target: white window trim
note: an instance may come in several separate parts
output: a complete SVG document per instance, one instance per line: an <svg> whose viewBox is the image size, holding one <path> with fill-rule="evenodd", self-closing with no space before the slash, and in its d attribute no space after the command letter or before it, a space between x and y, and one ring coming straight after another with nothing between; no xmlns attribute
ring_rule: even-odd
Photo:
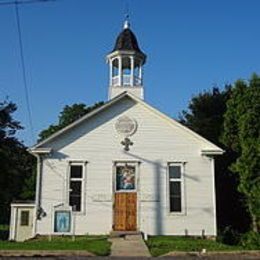
<svg viewBox="0 0 260 260"><path fill-rule="evenodd" d="M87 184L86 186L87 176L86 168L87 161L79 160L68 161L67 181L66 194L67 194L66 198L67 205L69 205L70 189L70 183L71 179L73 181L81 180L82 181L81 194L81 211L73 211L72 209L72 215L84 215L86 212L86 190ZM78 166L82 166L82 178L70 178L70 170L72 165Z"/></svg>
<svg viewBox="0 0 260 260"><path fill-rule="evenodd" d="M167 186L167 193L166 191L167 196L167 200L166 198L167 204L167 211L168 215L173 216L179 216L186 215L186 205L185 186L185 166L186 162L176 162L172 161L174 162L168 162L167 165L167 183L166 188ZM176 212L170 211L170 181L169 170L169 166L180 166L181 168L181 178L176 178L177 181L178 179L181 183L181 210L180 212ZM173 177L172 179L174 179Z"/></svg>

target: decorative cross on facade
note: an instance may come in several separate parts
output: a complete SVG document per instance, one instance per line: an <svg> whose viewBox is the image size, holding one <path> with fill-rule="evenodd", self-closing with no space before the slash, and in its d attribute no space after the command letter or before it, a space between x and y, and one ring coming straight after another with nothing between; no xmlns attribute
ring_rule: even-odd
<svg viewBox="0 0 260 260"><path fill-rule="evenodd" d="M133 145L133 143L130 139L126 137L121 143L124 147L124 149L125 151L129 151L130 149L130 147L128 147Z"/></svg>

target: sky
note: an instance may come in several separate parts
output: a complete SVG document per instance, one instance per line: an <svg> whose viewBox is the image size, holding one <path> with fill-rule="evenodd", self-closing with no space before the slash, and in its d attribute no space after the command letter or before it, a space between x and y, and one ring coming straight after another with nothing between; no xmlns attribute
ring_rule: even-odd
<svg viewBox="0 0 260 260"><path fill-rule="evenodd" d="M129 0L57 0L44 3L27 4L19 6L22 36L33 126L33 137L31 136L23 82L14 5L0 5L0 102L6 99L16 103L18 108L13 116L25 127L17 135L28 147L35 142L40 131L57 122L59 113L64 106L82 102L88 105L107 100L108 92L108 66L105 59L106 55L113 49L116 38L122 29L127 4L129 8L131 28L137 37L140 47L148 56L144 69L145 101L173 118L178 118L179 113L187 107L192 96L216 86L222 88L238 79L249 79L253 72L260 73L260 0ZM8 0L0 0L0 2L11 2Z"/></svg>

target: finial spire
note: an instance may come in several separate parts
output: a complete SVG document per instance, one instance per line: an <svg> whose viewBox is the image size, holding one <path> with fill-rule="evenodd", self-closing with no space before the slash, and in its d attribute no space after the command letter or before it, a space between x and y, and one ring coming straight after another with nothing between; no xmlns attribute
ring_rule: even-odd
<svg viewBox="0 0 260 260"><path fill-rule="evenodd" d="M123 27L124 29L128 29L130 27L129 16L129 6L127 2L126 6L125 19Z"/></svg>
<svg viewBox="0 0 260 260"><path fill-rule="evenodd" d="M126 15L126 18L125 19L123 28L126 29L128 29L130 27L129 16L130 15Z"/></svg>

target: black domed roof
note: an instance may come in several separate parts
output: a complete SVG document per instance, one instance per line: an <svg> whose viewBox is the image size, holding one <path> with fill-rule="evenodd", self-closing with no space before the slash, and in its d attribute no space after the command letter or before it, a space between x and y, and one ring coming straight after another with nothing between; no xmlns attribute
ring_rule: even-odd
<svg viewBox="0 0 260 260"><path fill-rule="evenodd" d="M125 28L119 35L117 38L115 46L113 50L113 51L122 50L127 50L139 52L140 54L144 55L144 54L140 49L138 45L137 39L133 32L128 28Z"/></svg>

